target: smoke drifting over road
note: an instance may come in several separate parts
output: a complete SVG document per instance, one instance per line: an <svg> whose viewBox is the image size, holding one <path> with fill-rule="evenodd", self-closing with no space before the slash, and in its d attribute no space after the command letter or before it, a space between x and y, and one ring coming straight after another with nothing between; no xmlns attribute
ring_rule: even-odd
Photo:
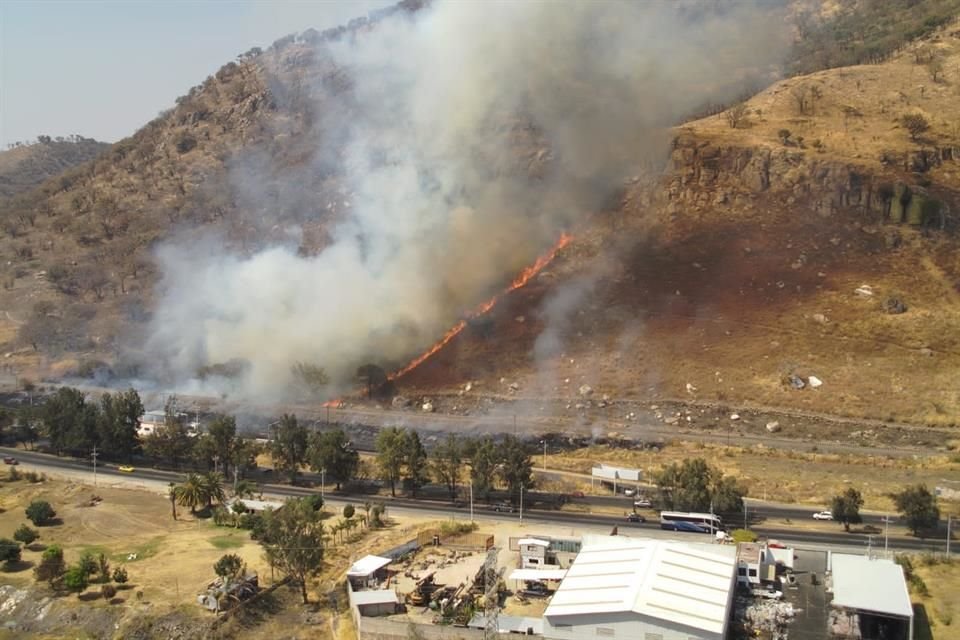
<svg viewBox="0 0 960 640"><path fill-rule="evenodd" d="M243 391L277 398L289 387L293 362L308 362L324 367L341 389L349 387L358 364L400 365L437 339L462 313L500 288L584 216L594 210L640 165L662 160L668 145L664 129L704 105L731 99L757 80L744 70L767 73L783 49L782 24L761 6L740 2L718 5L653 2L438 2L413 14L391 17L354 41L325 45L350 80L349 107L320 116L319 126L338 129L348 142L337 149L317 148L318 157L335 153L349 180L351 213L332 230L332 243L317 256L298 256L295 241L246 256L168 246L158 252L165 274L149 347L183 382L202 365L238 360L247 362Z"/></svg>

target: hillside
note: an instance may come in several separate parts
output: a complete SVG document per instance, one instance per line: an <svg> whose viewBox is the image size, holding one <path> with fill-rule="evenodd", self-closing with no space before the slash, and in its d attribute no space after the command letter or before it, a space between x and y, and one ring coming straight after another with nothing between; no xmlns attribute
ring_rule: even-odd
<svg viewBox="0 0 960 640"><path fill-rule="evenodd" d="M450 394L443 408L485 412L487 394L520 402L510 410L540 415L556 410L585 420L618 419L611 403L621 398L782 407L884 420L956 425L960 399L954 383L960 364L960 129L960 22L955 21L926 41L918 42L882 64L832 69L775 83L739 108L677 128L670 167L664 176L637 177L616 215L583 230L546 275L494 312L493 326L465 336L403 381L409 394ZM907 114L923 114L930 128L913 139L902 123ZM822 387L794 389L791 376L821 379ZM936 81L930 71L931 54L939 63ZM593 389L588 397L579 393L582 384Z"/></svg>
<svg viewBox="0 0 960 640"><path fill-rule="evenodd" d="M109 144L78 136L52 139L46 135L36 142L28 144L19 144L0 152L0 199L12 197L35 188L48 179L76 166L91 160L109 148Z"/></svg>
<svg viewBox="0 0 960 640"><path fill-rule="evenodd" d="M576 238L532 284L512 294L418 369L396 382L405 395L451 395L457 411L486 407L491 396L528 399L532 412L554 399L562 411L590 420L609 413L599 401L584 402L578 388L585 384L612 399L673 399L770 405L892 420L954 424L960 405L953 383L960 363L960 262L957 243L960 207L960 22L943 23L956 3L928 0L915 5L923 39L905 46L905 33L881 29L843 41L842 51L883 42L876 64L832 68L844 58L814 60L799 45L790 64L822 70L774 83L735 108L676 127L668 171L639 173L606 208L571 230ZM355 92L357 80L335 62L327 44L364 37L388 12L322 34L309 31L245 53L179 99L174 107L96 159L57 176L4 209L4 288L0 295L0 335L9 371L29 377L90 375L109 368L116 376L137 376L150 354L137 352L147 326L165 311L157 303L157 247L175 245L188 272L190 256L227 248L245 257L272 245L294 245L297 255L310 259L331 243L332 228L352 211L359 196L347 173L347 124L364 111ZM539 179L550 170L550 151L536 126L512 114L492 133L514 152L512 160L491 166L483 179L516 174ZM861 5L884 14L879 26L895 24L901 3L839 2L812 18L806 43ZM442 292L470 309L480 298L469 283L450 281ZM824 380L821 389L793 389L791 376ZM206 371L227 372L243 363L208 360ZM370 338L381 356L395 335ZM919 116L928 127L911 135L904 127ZM508 251L504 260L518 271L526 261ZM508 246L516 229L506 228L495 240ZM478 393L459 395L469 381L480 382ZM405 2L392 12L416 11L421 3ZM417 354L386 358L385 368ZM278 281L303 277L300 272L282 272Z"/></svg>

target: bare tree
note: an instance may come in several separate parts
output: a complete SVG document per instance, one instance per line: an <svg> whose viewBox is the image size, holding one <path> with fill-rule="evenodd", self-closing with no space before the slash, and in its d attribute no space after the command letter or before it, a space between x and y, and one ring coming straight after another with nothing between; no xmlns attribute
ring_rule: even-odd
<svg viewBox="0 0 960 640"><path fill-rule="evenodd" d="M928 121L922 114L916 113L904 115L901 119L902 124L909 134L912 141L917 141L920 135L927 131L930 126Z"/></svg>
<svg viewBox="0 0 960 640"><path fill-rule="evenodd" d="M926 64L926 68L933 82L937 83L941 81L944 70L944 63L942 57L936 56L930 59Z"/></svg>
<svg viewBox="0 0 960 640"><path fill-rule="evenodd" d="M745 103L740 102L726 111L725 116L730 128L735 129L741 128L747 121L747 117L748 109Z"/></svg>

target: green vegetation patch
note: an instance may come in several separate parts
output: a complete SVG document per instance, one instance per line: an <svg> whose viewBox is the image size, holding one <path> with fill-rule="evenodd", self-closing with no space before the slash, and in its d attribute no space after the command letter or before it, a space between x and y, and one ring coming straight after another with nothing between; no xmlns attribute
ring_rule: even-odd
<svg viewBox="0 0 960 640"><path fill-rule="evenodd" d="M210 538L208 541L212 546L218 549L226 549L242 547L247 541L248 537L238 534L227 534Z"/></svg>

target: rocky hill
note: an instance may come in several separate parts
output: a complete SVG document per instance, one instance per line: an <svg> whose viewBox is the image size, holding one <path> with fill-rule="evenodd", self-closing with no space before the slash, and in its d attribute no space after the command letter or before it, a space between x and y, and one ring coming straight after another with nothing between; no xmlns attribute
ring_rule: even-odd
<svg viewBox="0 0 960 640"><path fill-rule="evenodd" d="M47 136L42 136L35 143L17 144L0 153L0 199L12 197L35 188L46 180L76 166L91 160L99 155L111 145L79 136L51 138Z"/></svg>
<svg viewBox="0 0 960 640"><path fill-rule="evenodd" d="M396 383L408 393L450 394L459 412L495 396L559 402L571 415L609 409L600 396L764 404L888 419L952 424L960 407L960 395L951 387L960 363L960 262L956 236L960 211L960 23L948 19L958 3L927 0L912 5L923 20L913 33L893 36L888 19L865 36L850 37L840 49L875 51L855 60L871 64L833 68L847 59L795 57L815 72L774 83L739 105L676 128L668 170L638 174L606 209L573 231L576 239L535 282L509 296L429 361ZM95 160L57 176L6 209L0 251L5 258L0 335L9 369L31 376L88 374L107 364L120 374L122 339L155 317L157 271L152 252L160 241L188 246L195 229L205 229L241 256L294 237L300 256L314 256L330 242L330 228L350 211L355 196L345 178L342 122L361 107L350 94L355 80L331 59L323 43L361 37L386 15L378 15L323 34L310 31L243 54L181 98L170 110ZM517 166L536 176L549 156L536 128L518 118L498 130L516 150ZM798 2L818 9L798 43L821 37L857 8L901 10L901 2ZM421 3L405 2L390 12L416 11ZM507 175L518 167L492 167L490 175ZM588 402L579 392L584 384L596 392Z"/></svg>

